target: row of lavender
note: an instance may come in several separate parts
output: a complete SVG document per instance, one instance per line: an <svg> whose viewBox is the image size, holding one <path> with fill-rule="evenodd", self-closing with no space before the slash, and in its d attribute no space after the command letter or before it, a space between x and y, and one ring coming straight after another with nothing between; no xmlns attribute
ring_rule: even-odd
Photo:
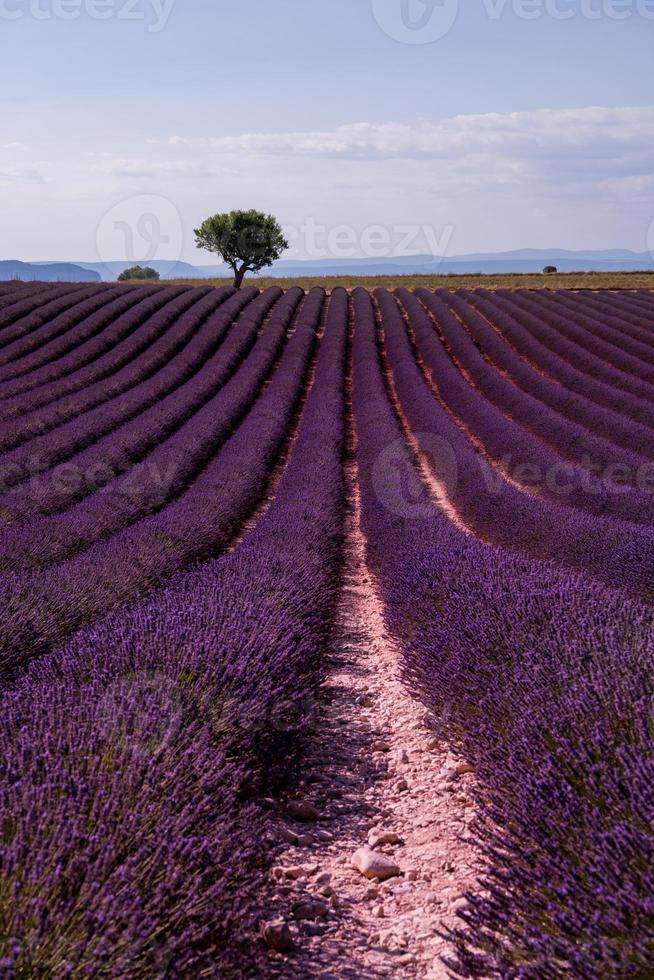
<svg viewBox="0 0 654 980"><path fill-rule="evenodd" d="M276 295L260 297L251 304L248 316L241 318L220 351L220 362L226 369L239 362L244 340L248 343L257 332L265 315L272 309L272 313L251 352L231 379L218 387L218 391L195 410L169 437L158 440L166 414L161 402L156 408L156 427L152 433L146 412L137 418L131 432L130 451L135 439L143 439L150 449L142 466L131 465L124 473L109 481L99 494L92 494L58 514L9 529L0 534L0 568L43 567L70 557L108 536L129 527L143 517L184 495L194 479L206 480L206 471L214 465L217 452L248 412L264 382L274 367L287 337L288 328L300 302L300 290L286 293L273 307ZM303 304L303 322L314 325L320 313L323 296L319 290ZM195 376L191 386L195 393L204 393L204 386L215 381L209 373L215 365L210 364L207 370ZM124 428L110 435L110 447L101 458L113 460L125 435Z"/></svg>
<svg viewBox="0 0 654 980"><path fill-rule="evenodd" d="M39 435L4 453L0 465L4 493L2 499L4 523L10 524L31 514L56 512L73 503L84 488L76 489L74 478L64 482L57 494L52 485L63 469L73 477L98 469L114 476L143 457L143 447L155 445L182 425L195 408L205 403L229 377L249 348L262 318L280 295L281 291L271 290L259 298L254 290L243 290L214 309L215 298L210 295L178 319L174 329L183 335L192 332L182 349L159 370L145 380L134 384L117 398L109 398L95 407L48 432ZM33 492L36 476L45 491L37 500Z"/></svg>
<svg viewBox="0 0 654 980"><path fill-rule="evenodd" d="M449 318L439 319L438 326L456 358L487 397L511 413L518 412L517 418L526 423L546 441L552 439L549 413L545 412L543 423L538 420L543 405L557 413L561 425L565 420L576 428L570 430L570 446L584 452L589 433L631 452L636 445L646 457L654 457L654 436L648 422L654 422L654 414L646 404L633 400L644 413L640 422L619 412L621 392L595 382L572 365L551 355L537 340L534 332L518 323L511 315L493 305L478 292L473 294L439 293L438 299L448 306L461 325L457 331L449 330ZM489 367L512 383L503 393L503 402L497 402L498 379L488 380ZM428 293L424 300L427 306L437 299ZM558 443L560 451L566 456L565 439ZM539 353L547 359L545 364L537 362ZM479 356L489 364L479 365ZM478 353L471 352L471 343Z"/></svg>
<svg viewBox="0 0 654 980"><path fill-rule="evenodd" d="M370 560L384 599L388 624L403 645L407 676L432 708L436 730L459 746L475 766L480 814L476 829L487 863L484 892L473 897L456 936L459 970L472 975L516 977L639 977L649 975L654 947L654 742L651 729L654 612L620 591L630 566L639 568L629 584L651 599L652 544L645 529L633 530L647 542L626 541L620 558L601 556L618 545L629 525L589 517L570 508L535 499L509 485L495 497L484 487L472 444L424 378L398 305L389 293L357 290L354 297L354 406L358 443L363 526ZM403 426L409 426L415 447L422 448L469 528L458 527L429 496L407 498L407 486L415 491L417 475ZM401 293L417 348L429 357L435 331ZM455 449L459 478L447 487L451 459L434 457L434 433ZM436 386L453 384L443 363L434 366ZM393 446L392 465L380 466L389 446ZM558 559L532 561L519 552ZM388 373L380 359L379 327ZM492 545L478 540L481 530ZM608 544L601 536L614 529Z"/></svg>
<svg viewBox="0 0 654 980"><path fill-rule="evenodd" d="M592 514L647 524L653 520L651 492L654 488L654 466L650 467L650 493L639 487L648 460L632 449L620 447L562 416L532 395L512 385L487 362L445 303L437 297L422 291L415 296L407 291L398 291L416 336L416 346L439 394L457 419L475 435L489 459L516 482L558 503L567 501ZM632 432L631 447L636 446L637 432ZM443 334L444 344L440 341L434 326Z"/></svg>
<svg viewBox="0 0 654 980"><path fill-rule="evenodd" d="M397 304L390 294L381 291L376 294L384 317L389 343L402 352L402 363L396 381L408 423L416 436L419 446L446 487L450 502L464 525L478 537L490 543L513 549L534 558L555 560L599 579L611 587L626 589L636 597L650 601L654 596L654 529L622 520L588 514L577 507L518 489L514 483L491 471L467 432L444 404L436 398L416 360ZM411 326L420 350L428 355L434 332L432 325L416 315ZM436 367L435 385L450 391L445 364ZM467 385L461 397L467 397L474 409L478 395ZM495 418L501 438L505 428L503 415ZM479 425L485 424L484 411L478 410L476 420ZM493 420L489 404L486 409Z"/></svg>
<svg viewBox="0 0 654 980"><path fill-rule="evenodd" d="M92 407L103 398L119 395L144 360L145 376L166 361L170 351L160 351L157 342L175 322L176 318L200 299L194 289L185 289L180 293L169 293L165 287L116 318L115 311L103 311L85 320L84 327L94 320L103 321L106 328L96 337L75 347L70 355L57 359L40 370L10 381L3 380L2 390L3 436L1 445L3 450L66 421L76 409L78 413ZM77 344L81 331L71 331ZM29 387L16 393L14 384Z"/></svg>
<svg viewBox="0 0 654 980"><path fill-rule="evenodd" d="M16 494L3 495L6 519L11 522L44 513L56 517L7 530L0 543L6 569L17 563L42 571L17 574L5 582L2 599L8 618L0 639L5 677L21 672L30 658L60 644L72 631L106 613L111 607L155 586L186 562L221 550L229 543L260 496L302 388L323 303L321 291L314 292L302 305L294 337L281 358L277 372L271 376L301 297L295 290L282 299L274 290L257 299L222 296L216 308L214 294L186 296L183 290L177 296L163 296L138 322L145 341L133 341L130 350L144 349L146 358L125 376L125 387L116 389L92 368L76 385L75 372L103 359L98 343L104 327L92 339L99 357L88 358L86 317L93 317L85 296L61 326L57 350L68 358L74 406L78 395L97 384L98 407L63 425L57 424L36 438L44 459L43 472L63 458L90 465L109 455L120 473L129 471L135 458L147 462L135 487L130 479L115 478L102 496L86 488L46 495L36 506L25 485L20 453L32 453L37 441L29 438L4 458L12 462ZM524 430L504 417L510 387L502 386L452 322L448 328L445 305L433 306L428 294L419 296L423 306L408 293L401 296L412 326L407 335L399 308L388 294L380 293L377 300L383 315L389 360L408 423L421 433L441 433L456 450L461 480L453 502L474 532L539 557L554 557L614 585L627 584L635 592L649 598L651 583L651 546L649 529L612 520L597 521L597 513L610 512L615 501L596 491L584 498L581 476L573 504L591 513L578 514L556 501L533 500L507 483L493 499L479 476L478 457L461 423L464 417L477 439L481 431L491 447L510 443L524 463L544 448L525 434L531 429L550 441L550 462L559 454L573 459L582 448L596 461L611 460L611 440L618 419L626 426L620 461L633 467L637 455L646 456L645 425L621 417L600 402L564 391L523 360L519 373L524 384L526 370L541 381L540 389L559 410L539 417L538 407L516 398L510 414L524 426ZM643 333L633 339L644 346L648 319L647 299L622 302L633 327ZM17 331L30 317L24 293L21 301L1 308L7 318L6 330ZM28 357L38 350L37 333L45 345L53 343L53 327L46 317L43 332L36 322L30 328ZM402 497L397 485L380 488L378 464L373 470L372 482L377 504ZM511 597L510 575L533 574L533 566L508 555L506 594ZM647 525L646 501L635 491L630 495L631 519ZM419 623L425 634L442 627L421 597ZM423 682L424 662L415 669L434 704L442 694L439 677ZM474 375L487 401L461 381L448 355L470 375ZM23 372L15 347L7 362L20 384L30 384L31 373ZM33 389L59 412L59 399L48 397L49 382L45 375ZM155 346L162 338L169 359L156 361L151 372L149 345ZM593 386L602 386L555 353L551 355L555 366L581 374ZM181 460L181 469L164 489L156 476ZM608 535L617 550L607 561L596 529ZM474 611L479 620L495 629L492 607ZM148 965L170 954L156 945L146 951ZM345 319L345 298L337 292L330 308ZM467 312L466 328L481 331L488 324ZM415 361L416 349L434 385L429 387ZM238 708L240 696L233 687L229 707L230 717ZM458 316L462 313L451 293L441 297ZM518 355L500 339L498 356ZM506 316L511 325L521 329L519 310ZM250 597L248 591L239 612L247 622ZM163 392L167 383L171 395L158 405L154 391ZM193 365L206 365L179 386L175 380L189 375ZM222 387L254 343L252 350L230 382ZM433 328L436 321L446 345L442 350ZM419 580L426 570L418 553L416 571ZM461 682L472 699L474 686L463 677ZM51 660L36 661L35 677ZM471 963L467 942L462 939L462 955ZM604 385L608 394L618 394L612 380ZM583 430L576 422L580 408L585 411ZM289 523L296 498L290 498L286 519ZM412 527L424 535L425 525L414 519ZM447 395L446 407L438 403L434 393ZM192 584L198 594L202 580L199 572ZM266 379L272 377L272 384L256 399ZM645 400L633 395L632 402L647 409ZM177 302L182 316L167 315ZM532 634L531 608L524 614ZM212 348L210 338L213 328L219 336ZM150 318L159 319L161 327L151 327ZM606 958L605 969L613 969L615 962ZM282 514L280 498L272 510ZM398 427L393 438L404 444ZM171 608L169 622L181 613ZM127 724L139 726L135 714ZM429 638L421 651L427 658ZM0 351L6 332L0 329ZM21 315L12 320L11 307ZM564 592L573 580L566 576ZM188 605L188 592L179 597ZM612 518L624 517L617 508ZM488 591L480 605L488 605ZM414 573L404 569L405 580ZM226 325L233 327L225 339ZM161 463L148 471L147 464ZM389 602L391 620L395 607ZM241 312L234 328L231 321ZM161 693L155 682L155 698ZM495 936L497 921L489 933ZM427 508L431 521L434 507ZM165 640L168 632L156 633Z"/></svg>
<svg viewBox="0 0 654 980"><path fill-rule="evenodd" d="M54 287L39 285L16 294L11 291L0 307L0 344L4 346L12 341L17 340L33 330L42 327L47 330L48 321L89 297L106 292L108 287L102 286L61 285Z"/></svg>
<svg viewBox="0 0 654 980"><path fill-rule="evenodd" d="M22 561L33 568L6 575L0 585L4 612L0 626L0 675L10 677L30 659L55 647L75 631L108 612L113 607L155 587L184 564L220 553L234 538L259 501L286 434L305 383L324 302L324 292L317 288L301 301L302 291L290 290L275 305L249 356L230 380L169 439L159 443L135 482L131 471L61 514L3 532L12 537L16 563ZM58 561L40 570L39 541L33 529L40 527L40 546L47 562ZM286 343L288 332L297 311L293 332ZM7 563L11 563L11 548L7 549Z"/></svg>
<svg viewBox="0 0 654 980"><path fill-rule="evenodd" d="M0 313L0 321L4 324L0 332L0 371L2 375L11 378L48 361L48 351L43 358L38 349L47 345L56 354L61 349L65 352L68 344L60 337L72 327L82 322L87 315L92 315L104 305L116 299L120 291L111 288L99 289L90 287L64 296L56 303L43 298L36 309L32 310L29 303L26 310L24 302L11 304ZM126 303L138 299L123 292ZM17 362L15 370L11 362Z"/></svg>
<svg viewBox="0 0 654 980"><path fill-rule="evenodd" d="M82 316L88 308L84 303L74 307L82 323L72 331L70 327L58 341L77 345L70 355L48 364L44 378L39 370L32 370L23 382L32 389L27 397L15 404L7 396L7 382L2 389L2 415L32 410L17 422L17 431L6 425L4 448L18 442L14 452L6 452L3 462L3 485L24 481L27 476L47 469L84 445L84 438L91 442L126 418L132 417L167 390L187 367L182 368L182 359L174 357L204 314L201 307L214 301L210 293L202 302L195 302L190 311L174 328L148 348L148 342L160 327L175 321L176 303L170 301L161 312L145 323L147 330L140 330L138 344L147 349L114 378L112 372L118 356L127 357L134 353L134 340L103 357L94 356L91 375L78 367L102 341L105 348L115 341L122 323L129 325L144 304L139 304L129 316L120 318L119 323L95 338L93 344L80 343L96 318ZM582 450L587 451L587 433L578 426L564 425L555 413L543 419L540 402L533 400L525 419L525 404L516 399L510 386L498 385L496 372L486 371L484 395L496 400L500 408L518 412L518 421L534 427L538 436L549 440L555 450L572 459ZM539 398L553 397L558 411L578 412L583 398L566 397L550 382L551 392L538 391ZM594 442L588 455L590 465L601 467L612 455L608 436ZM622 442L627 446L646 444L649 433L643 425L633 432L628 425ZM604 411L605 418L591 420L590 424L603 425L603 436L615 430L620 421L615 412ZM613 458L613 465L626 466L629 480L639 471L633 452ZM64 374L66 388L82 392L78 397L67 399L48 380ZM523 390L535 381L547 389L547 384L518 357L513 357L531 378L523 379ZM75 417L68 426L63 420L74 408L78 412L85 408L84 425L78 425ZM455 329L449 340L455 345L459 341L458 357L465 332ZM106 323L115 313L114 304L107 304L102 322ZM605 505L587 497L587 503L596 509ZM36 352L42 358L52 345L47 344ZM169 372L162 371L161 364L168 365L167 357L172 360ZM103 373L110 377L95 384L94 379ZM138 382L153 375L152 382L144 386ZM77 443L71 444L68 430L74 432ZM44 403L51 407L44 412L35 407ZM54 426L56 431L53 439L48 439L48 431ZM466 317L466 304L456 314ZM468 353L476 354L468 341ZM32 343L38 331L30 333ZM609 510L616 501L609 499ZM577 479L585 480L583 471ZM187 297L178 301L187 304ZM451 304L451 294L445 294ZM479 371L474 380L479 383Z"/></svg>
<svg viewBox="0 0 654 980"><path fill-rule="evenodd" d="M248 926L264 860L267 815L259 800L266 783L279 784L290 775L300 739L312 724L338 574L343 501L344 401L347 299L342 290L332 294L315 372L295 444L274 501L234 553L173 577L166 587L83 633L57 652L36 660L18 684L2 697L3 730L0 769L2 967L15 975L156 976L230 975L236 955L241 971L257 948L239 946L239 936ZM322 295L312 294L304 323L300 320L288 346L288 366L281 365L265 395L266 411L253 411L234 441L234 459L274 413L287 414L288 392L297 390L295 363L305 364L318 325L310 311L322 308Z"/></svg>
<svg viewBox="0 0 654 980"><path fill-rule="evenodd" d="M569 323L569 317L558 322L559 330L542 321L542 302L528 311L506 296L480 290L473 293L463 293L465 299L483 312L490 322L495 323L517 352L535 367L592 402L650 427L654 424L653 388L645 383L632 379L638 388L638 392L633 392L627 373L618 371L581 345L567 340L561 331Z"/></svg>
<svg viewBox="0 0 654 980"><path fill-rule="evenodd" d="M629 339L622 340L622 331L618 325L615 329L604 327L593 318L577 310L572 318L567 312L562 315L546 296L534 297L521 292L510 295L511 304L517 309L524 310L529 314L538 316L546 332L553 330L558 333L556 347L564 356L578 359L581 350L585 351L582 363L600 379L614 383L649 401L654 400L654 368L643 359L640 346L637 355L627 352ZM506 301L507 295L503 290L500 294ZM616 338L609 341L605 337Z"/></svg>

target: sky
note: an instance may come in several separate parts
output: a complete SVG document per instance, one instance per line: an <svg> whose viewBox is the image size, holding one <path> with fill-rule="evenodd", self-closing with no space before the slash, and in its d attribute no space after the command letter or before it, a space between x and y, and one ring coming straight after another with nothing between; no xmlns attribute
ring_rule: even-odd
<svg viewBox="0 0 654 980"><path fill-rule="evenodd" d="M292 246L285 258L337 259L423 253L451 255L518 248L623 248L654 251L654 0L153 0L0 0L0 258L86 261L180 259L207 265L213 257L195 249L193 230L209 214L250 206L276 214Z"/></svg>

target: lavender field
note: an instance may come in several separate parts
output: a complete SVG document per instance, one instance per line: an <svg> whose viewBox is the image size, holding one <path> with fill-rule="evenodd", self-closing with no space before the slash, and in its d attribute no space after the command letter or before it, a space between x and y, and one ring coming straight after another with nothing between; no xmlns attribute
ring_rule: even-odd
<svg viewBox="0 0 654 980"><path fill-rule="evenodd" d="M646 290L312 290L223 286L0 283L0 977L367 977L646 978L654 975L654 297ZM405 694L370 693L355 670L374 634L374 604ZM387 870L369 874L350 858L358 843ZM407 750L403 711L419 710L422 727ZM340 696L348 706L340 727L324 722ZM360 781L339 746L366 756ZM336 680L346 661L355 680Z"/></svg>

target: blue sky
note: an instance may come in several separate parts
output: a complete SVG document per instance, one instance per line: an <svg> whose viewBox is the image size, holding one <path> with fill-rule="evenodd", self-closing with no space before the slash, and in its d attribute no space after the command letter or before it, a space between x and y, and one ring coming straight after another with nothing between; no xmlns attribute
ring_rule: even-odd
<svg viewBox="0 0 654 980"><path fill-rule="evenodd" d="M653 82L654 0L436 0L0 0L2 59L0 63L0 204L2 208L2 258L88 260L154 256L206 261L194 248L192 230L205 215L234 207L260 207L275 212L287 228L297 257L440 250L449 254L522 247L649 247L654 216L654 103ZM415 27L403 27L402 2Z"/></svg>

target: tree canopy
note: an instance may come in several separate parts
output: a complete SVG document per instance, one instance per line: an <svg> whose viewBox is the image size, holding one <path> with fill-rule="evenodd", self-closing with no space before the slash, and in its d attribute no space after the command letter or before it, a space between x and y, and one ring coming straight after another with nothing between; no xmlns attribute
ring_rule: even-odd
<svg viewBox="0 0 654 980"><path fill-rule="evenodd" d="M289 247L279 223L274 216L254 210L235 210L228 213L220 214L207 218L195 232L197 246L219 255L234 271L234 285L239 289L247 272L257 272L273 263Z"/></svg>
<svg viewBox="0 0 654 980"><path fill-rule="evenodd" d="M123 270L118 277L118 281L143 280L160 280L160 274L153 267L144 267L137 265Z"/></svg>

